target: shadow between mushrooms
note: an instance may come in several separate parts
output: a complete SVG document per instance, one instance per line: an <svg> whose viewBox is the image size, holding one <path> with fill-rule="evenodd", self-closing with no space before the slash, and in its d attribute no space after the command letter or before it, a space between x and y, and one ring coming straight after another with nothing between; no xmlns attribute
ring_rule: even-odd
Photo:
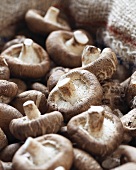
<svg viewBox="0 0 136 170"><path fill-rule="evenodd" d="M119 118L113 114L109 112L108 112L101 106L91 106L88 110L78 115L71 118L67 125L67 129L68 133L73 141L76 142L79 147L84 150L91 154L96 155L94 156L104 157L112 153L121 143L123 139L123 127L121 122Z"/></svg>
<svg viewBox="0 0 136 170"><path fill-rule="evenodd" d="M53 88L48 97L47 102L48 100L49 109L52 110L56 110L60 111L63 115L64 116L64 120L67 121L72 117L89 109L90 105L97 105L101 104L102 94L102 88L95 75L85 70L72 70L62 76L61 77L58 82L56 86Z"/></svg>
<svg viewBox="0 0 136 170"><path fill-rule="evenodd" d="M63 169L70 170L73 160L73 148L71 142L67 139L61 136L62 135L52 134L47 134L49 135L44 135L34 139L30 137L28 138L27 139L25 142L18 150L15 154L13 158L13 166L14 170L31 170L29 169L38 170L53 170L56 168L61 166L65 168Z"/></svg>
<svg viewBox="0 0 136 170"><path fill-rule="evenodd" d="M43 77L49 71L50 65L50 61L47 53L41 46L34 42L33 41L33 40L26 38L23 43L13 45L3 51L1 55L3 55L6 60L7 64L8 63L11 75L17 78L32 78L34 79Z"/></svg>

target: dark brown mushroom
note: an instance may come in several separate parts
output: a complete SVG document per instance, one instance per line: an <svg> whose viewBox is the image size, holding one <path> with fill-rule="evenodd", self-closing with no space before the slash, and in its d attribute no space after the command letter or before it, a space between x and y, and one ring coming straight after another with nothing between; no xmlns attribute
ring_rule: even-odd
<svg viewBox="0 0 136 170"><path fill-rule="evenodd" d="M61 77L58 82L56 86L53 88L48 97L48 101L49 109L52 110L57 110L61 112L63 114L65 121L67 121L72 117L88 109L89 109L90 105L97 105L101 104L102 94L102 88L96 77L91 73L85 70L72 70L62 76Z"/></svg>
<svg viewBox="0 0 136 170"><path fill-rule="evenodd" d="M7 104L1 103L0 104L0 126L3 131L7 137L8 141L11 142L15 139L12 134L11 134L9 129L9 125L12 119L17 118L23 117L22 116L22 115L18 110L11 106Z"/></svg>
<svg viewBox="0 0 136 170"><path fill-rule="evenodd" d="M30 30L36 33L39 33L44 35L56 30L71 30L71 29L68 23L65 19L60 16L61 11L57 8L52 6L50 6L46 13L42 11L34 9L30 9L26 12L25 19L26 22Z"/></svg>
<svg viewBox="0 0 136 170"><path fill-rule="evenodd" d="M15 154L13 158L13 166L14 170L31 170L29 169L38 170L45 170L43 169L53 170L58 167L64 167L64 169L69 170L71 168L73 160L73 148L71 142L67 139L60 135L54 134L47 134L49 135L44 135L34 139L30 137L28 138L27 139L25 142L18 150Z"/></svg>
<svg viewBox="0 0 136 170"><path fill-rule="evenodd" d="M11 121L9 127L11 132L16 138L20 140L24 140L31 136L31 137L35 137L40 136L46 134L53 133L57 133L61 127L62 126L63 118L62 114L60 112L56 111L42 115L41 114L36 106L33 101L29 100L24 103L23 106L26 116L25 116L21 118L15 119Z"/></svg>
<svg viewBox="0 0 136 170"><path fill-rule="evenodd" d="M45 96L42 92L35 90L28 90L26 91L25 91L16 96L12 102L10 103L11 105L22 113L22 115L25 115L23 107L23 103L29 100L30 100L34 101L40 112L43 114L45 113L48 107L47 104L47 100Z"/></svg>
<svg viewBox="0 0 136 170"><path fill-rule="evenodd" d="M50 57L56 64L60 66L72 68L81 66L81 60L82 52L84 48L87 44L93 44L92 38L91 37L88 32L87 32L84 30L76 30L72 32L70 31L66 31L60 30L58 31L54 31L47 37L46 42L46 48L48 53Z"/></svg>
<svg viewBox="0 0 136 170"><path fill-rule="evenodd" d="M47 53L41 46L34 42L30 39L26 38L24 41L24 43L17 44L10 46L10 47L3 51L1 55L3 55L7 62L8 63L11 75L17 78L34 78L34 79L43 77L49 71L50 65L50 61Z"/></svg>
<svg viewBox="0 0 136 170"><path fill-rule="evenodd" d="M1 150L7 146L8 145L8 141L6 136L2 129L0 127L0 150Z"/></svg>
<svg viewBox="0 0 136 170"><path fill-rule="evenodd" d="M7 103L11 102L12 99L17 95L18 91L18 87L16 83L5 80L0 80L0 103L4 103L9 104Z"/></svg>
<svg viewBox="0 0 136 170"><path fill-rule="evenodd" d="M117 148L121 143L123 139L123 126L119 118L113 114L105 110L104 107L100 106L91 106L88 110L78 115L71 118L67 125L67 129L68 133L71 137L72 140L76 142L79 147L87 152L96 156L103 157L110 155L113 151L117 149Z"/></svg>
<svg viewBox="0 0 136 170"><path fill-rule="evenodd" d="M4 57L2 56L0 56L0 79L4 80L8 80L10 76L10 71L7 63Z"/></svg>
<svg viewBox="0 0 136 170"><path fill-rule="evenodd" d="M102 169L98 162L90 155L86 152L80 149L74 148L74 154L73 167L77 170L102 170Z"/></svg>

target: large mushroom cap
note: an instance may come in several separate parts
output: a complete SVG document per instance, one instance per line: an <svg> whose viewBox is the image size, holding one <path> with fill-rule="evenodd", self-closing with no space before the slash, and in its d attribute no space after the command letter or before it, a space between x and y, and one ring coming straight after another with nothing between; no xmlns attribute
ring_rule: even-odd
<svg viewBox="0 0 136 170"><path fill-rule="evenodd" d="M76 142L79 147L88 152L95 155L96 156L104 157L112 153L121 143L123 139L123 127L121 122L119 118L113 114L109 112L108 112L101 106L91 106L87 111L80 114L71 118L67 125L67 130L72 139Z"/></svg>
<svg viewBox="0 0 136 170"><path fill-rule="evenodd" d="M16 44L11 46L2 52L2 54L6 60L9 66L10 72L12 76L19 78L40 78L44 76L48 71L50 67L50 63L49 58L47 53L41 46L34 42L30 39L26 39L25 38L24 43Z"/></svg>
<svg viewBox="0 0 136 170"><path fill-rule="evenodd" d="M52 134L47 134L49 135L44 135L37 138L33 139L29 137L25 142L18 150L15 154L12 163L13 161L13 168L16 170L29 170L31 169L36 170L40 169L41 170L53 170L58 167L61 166L65 168L63 169L70 170L73 160L73 148L71 142L67 139L61 136L62 135Z"/></svg>
<svg viewBox="0 0 136 170"><path fill-rule="evenodd" d="M59 80L56 86L53 88L48 97L48 104L50 109L52 110L56 110L60 111L63 115L65 120L67 121L68 120L72 117L86 110L91 106L89 105L98 105L101 103L102 95L102 89L96 77L91 73L87 71L83 70L72 70L66 74L63 75Z"/></svg>
<svg viewBox="0 0 136 170"><path fill-rule="evenodd" d="M81 66L81 58L82 52L86 44L92 44L93 42L91 36L84 30L76 30L72 32L71 31L57 30L59 31L54 31L47 37L46 42L46 48L48 53L51 58L56 64L60 66L72 68Z"/></svg>
<svg viewBox="0 0 136 170"><path fill-rule="evenodd" d="M60 16L61 11L58 8L51 6L46 13L42 11L34 9L30 9L26 12L25 19L28 26L31 31L42 34L48 34L53 31L58 30L71 30L71 29L68 23L65 19Z"/></svg>

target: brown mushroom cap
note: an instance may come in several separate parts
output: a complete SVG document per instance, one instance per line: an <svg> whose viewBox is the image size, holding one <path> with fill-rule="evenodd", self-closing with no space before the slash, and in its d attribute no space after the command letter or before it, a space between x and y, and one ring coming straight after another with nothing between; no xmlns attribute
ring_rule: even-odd
<svg viewBox="0 0 136 170"><path fill-rule="evenodd" d="M7 104L1 103L0 104L0 126L2 130L3 130L9 141L12 141L13 137L13 136L10 132L9 127L10 121L15 118L19 118L23 116L22 115L18 110L11 106Z"/></svg>
<svg viewBox="0 0 136 170"><path fill-rule="evenodd" d="M0 150L1 150L8 145L8 141L6 136L2 129L0 127Z"/></svg>
<svg viewBox="0 0 136 170"><path fill-rule="evenodd" d="M0 79L4 80L8 80L10 76L10 71L7 63L4 57L2 56L0 56Z"/></svg>
<svg viewBox="0 0 136 170"><path fill-rule="evenodd" d="M93 154L96 156L104 157L110 154L121 144L123 137L123 127L121 122L119 118L113 114L106 111L105 110L102 106L91 106L90 109L78 115L71 118L67 125L67 130L72 139L76 142L79 147L91 154Z"/></svg>
<svg viewBox="0 0 136 170"><path fill-rule="evenodd" d="M23 107L23 103L29 100L30 100L34 101L40 112L43 114L46 112L48 106L47 105L47 100L45 96L42 92L35 90L29 90L25 91L21 93L14 98L10 104L18 110L24 115L25 115Z"/></svg>
<svg viewBox="0 0 136 170"><path fill-rule="evenodd" d="M29 137L25 142L18 150L15 154L12 163L13 161L13 168L16 170L28 170L32 169L34 170L38 169L43 170L45 169L52 170L60 166L64 167L66 170L70 170L71 166L72 166L73 156L73 148L71 142L67 139L61 136L62 135L52 134L47 134L49 135L44 135L39 137L32 140L33 139Z"/></svg>
<svg viewBox="0 0 136 170"><path fill-rule="evenodd" d="M76 30L73 32L69 31L57 30L59 31L54 31L47 37L46 42L46 48L48 53L50 57L56 64L60 66L72 68L81 66L81 58L82 52L86 44L93 44L92 39L85 30Z"/></svg>
<svg viewBox="0 0 136 170"><path fill-rule="evenodd" d="M59 13L60 15L60 10L52 6L51 6L46 13L42 11L34 9L30 9L26 12L25 19L26 22L30 30L37 33L44 34L44 35L56 30L71 30L71 29L67 21L61 17L60 17Z"/></svg>
<svg viewBox="0 0 136 170"><path fill-rule="evenodd" d="M91 73L85 70L72 70L62 76L61 77L58 82L56 86L53 88L48 97L48 101L49 109L52 110L56 110L60 111L63 115L65 120L67 121L68 120L72 117L86 110L91 106L89 105L98 105L101 103L102 95L102 89L96 77Z"/></svg>
<svg viewBox="0 0 136 170"><path fill-rule="evenodd" d="M73 165L76 170L102 170L102 169L98 162L90 155L86 152L80 149L74 148L74 156Z"/></svg>
<svg viewBox="0 0 136 170"><path fill-rule="evenodd" d="M57 133L60 128L61 128L63 120L63 117L61 113L57 111L51 112L52 113L47 113L43 115L40 115L40 113L37 108L33 101L28 101L26 102L25 102L23 106L24 106L24 111L25 109L26 116L25 116L21 118L15 119L11 121L9 127L11 132L16 138L20 140L24 140L28 138L26 137L32 136L30 137L35 137L40 136L46 134L53 133Z"/></svg>
<svg viewBox="0 0 136 170"><path fill-rule="evenodd" d="M49 58L47 53L41 46L34 42L30 39L25 39L24 44L22 43L13 45L3 51L1 55L3 55L7 62L8 63L11 75L17 78L40 78L44 76L48 71L50 67L50 63Z"/></svg>
<svg viewBox="0 0 136 170"><path fill-rule="evenodd" d="M0 102L2 103L6 103L6 104L10 102L17 94L18 92L18 88L17 84L16 84L13 82L12 82L5 80L0 80Z"/></svg>

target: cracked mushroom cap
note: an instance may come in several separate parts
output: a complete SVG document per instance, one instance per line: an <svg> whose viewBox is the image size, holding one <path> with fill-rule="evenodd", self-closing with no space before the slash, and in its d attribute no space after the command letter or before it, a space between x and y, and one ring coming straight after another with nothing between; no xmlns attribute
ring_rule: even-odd
<svg viewBox="0 0 136 170"><path fill-rule="evenodd" d="M83 54L82 55L82 67L78 69L82 69L87 70L96 75L96 76L101 83L103 80L111 78L114 73L116 72L117 68L117 63L118 65L116 54L109 48L104 48L102 52L100 54L100 50L98 47L97 49L91 46L87 46L84 50ZM88 55L89 56L94 59L92 60L94 61L90 62L91 59L88 59ZM90 54L90 55L88 54L89 52ZM86 59L87 61L87 62L85 61Z"/></svg>
<svg viewBox="0 0 136 170"><path fill-rule="evenodd" d="M133 109L126 114L122 117L121 116L121 121L123 125L124 131L124 142L126 143L130 142L133 137L136 137L136 108L134 109Z"/></svg>
<svg viewBox="0 0 136 170"><path fill-rule="evenodd" d="M76 170L102 170L102 169L98 162L90 155L86 152L80 149L74 148L74 156L73 165Z"/></svg>
<svg viewBox="0 0 136 170"><path fill-rule="evenodd" d="M8 141L6 136L2 129L0 127L0 151L8 145Z"/></svg>
<svg viewBox="0 0 136 170"><path fill-rule="evenodd" d="M7 63L4 57L2 56L0 56L0 79L4 80L8 80L10 77L10 71Z"/></svg>
<svg viewBox="0 0 136 170"><path fill-rule="evenodd" d="M85 70L73 70L63 75L59 80L56 86L53 88L48 97L48 101L49 109L52 110L57 110L61 112L63 114L65 121L69 120L72 117L86 110L91 106L89 105L98 105L101 103L102 95L102 89L100 84L94 74L91 73Z"/></svg>
<svg viewBox="0 0 136 170"><path fill-rule="evenodd" d="M110 154L121 144L123 136L123 127L121 122L119 118L113 114L108 112L101 106L91 106L88 110L74 117L68 122L67 127L68 134L71 136L71 139L76 142L79 147L87 152L96 156L104 157Z"/></svg>
<svg viewBox="0 0 136 170"><path fill-rule="evenodd" d="M18 118L22 117L22 115L18 110L11 106L7 104L1 103L0 104L0 126L3 131L7 137L8 139L8 141L12 141L14 138L12 134L11 134L9 129L9 125L12 119Z"/></svg>
<svg viewBox="0 0 136 170"><path fill-rule="evenodd" d="M69 23L65 20L67 19L65 18L60 15L61 13L61 12L58 8L51 6L47 11L46 13L42 11L33 9L29 9L26 13L25 18L25 20L30 30L36 33L45 34L43 35L51 33L52 31L59 30L71 30Z"/></svg>
<svg viewBox="0 0 136 170"><path fill-rule="evenodd" d="M5 80L0 80L0 103L4 103L9 104L7 103L11 102L12 99L17 95L18 91L18 87L16 83Z"/></svg>
<svg viewBox="0 0 136 170"><path fill-rule="evenodd" d="M31 137L35 137L40 136L46 134L53 133L57 133L61 127L62 126L63 118L62 114L60 112L56 111L42 115L41 114L36 106L33 101L29 100L24 103L23 106L26 116L25 116L21 118L15 119L11 121L9 127L11 132L16 138L20 140L24 140L31 136Z"/></svg>
<svg viewBox="0 0 136 170"><path fill-rule="evenodd" d="M67 139L61 136L62 135L52 134L47 134L49 135L44 135L34 139L30 137L28 138L27 139L25 142L18 150L15 154L12 163L13 161L13 169L16 170L31 170L29 169L38 170L43 170L47 169L49 170L53 170L58 167L64 167L64 169L69 170L71 170L70 169L72 165L74 153L73 155L73 148L71 142Z"/></svg>
<svg viewBox="0 0 136 170"><path fill-rule="evenodd" d="M32 40L28 38L26 38L23 43L13 45L8 48L2 52L2 54L6 60L7 64L8 63L11 75L17 78L31 78L35 79L43 77L49 71L50 65L50 61L47 52L39 45Z"/></svg>
<svg viewBox="0 0 136 170"><path fill-rule="evenodd" d="M43 114L46 112L48 106L47 105L47 101L46 97L42 92L35 90L29 90L25 91L21 93L14 98L10 104L15 108L21 112L23 116L24 115L25 115L23 107L23 105L26 101L30 100L34 101L40 112Z"/></svg>
<svg viewBox="0 0 136 170"><path fill-rule="evenodd" d="M50 57L57 65L65 67L72 68L81 66L81 58L82 52L84 48L87 44L92 44L93 42L91 37L87 31L79 29L81 30L76 30L72 32L70 31L66 31L62 30L54 31L47 37L46 42L46 48L48 53Z"/></svg>

